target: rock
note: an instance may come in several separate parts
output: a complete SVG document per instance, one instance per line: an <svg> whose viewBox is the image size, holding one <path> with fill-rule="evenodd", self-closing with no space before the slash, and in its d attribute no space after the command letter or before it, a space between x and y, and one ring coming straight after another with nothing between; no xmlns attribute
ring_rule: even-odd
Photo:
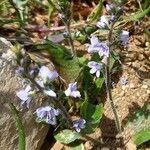
<svg viewBox="0 0 150 150"><path fill-rule="evenodd" d="M87 141L85 144L85 146L86 150L91 150L93 147L94 146L92 142L91 141Z"/></svg>
<svg viewBox="0 0 150 150"><path fill-rule="evenodd" d="M21 118L22 118L24 127L25 127L26 143L26 149L29 150L39 150L47 134L48 130L48 126L43 125L35 123L35 118L33 114L34 113L36 109L41 103L41 98L37 99L33 102L32 100L32 103L29 109L25 108L20 111L20 102L16 97L16 90L23 88L23 83L22 79L21 79L15 75L15 69L12 64L13 63L12 58L16 57L15 56L11 51L10 49L11 43L10 43L3 38L0 38L0 112L1 110L0 117L0 150L17 150L18 148L18 133L14 119L12 116L9 106L9 103L12 103L19 109Z"/></svg>

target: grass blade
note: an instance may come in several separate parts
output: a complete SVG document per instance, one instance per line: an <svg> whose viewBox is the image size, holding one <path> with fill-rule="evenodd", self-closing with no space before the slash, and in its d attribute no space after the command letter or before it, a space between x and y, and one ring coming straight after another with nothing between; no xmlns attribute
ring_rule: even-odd
<svg viewBox="0 0 150 150"><path fill-rule="evenodd" d="M19 113L15 106L11 103L9 105L12 113L15 120L17 129L18 129L19 135L19 146L18 144L19 150L25 150L25 133L21 118L20 119Z"/></svg>

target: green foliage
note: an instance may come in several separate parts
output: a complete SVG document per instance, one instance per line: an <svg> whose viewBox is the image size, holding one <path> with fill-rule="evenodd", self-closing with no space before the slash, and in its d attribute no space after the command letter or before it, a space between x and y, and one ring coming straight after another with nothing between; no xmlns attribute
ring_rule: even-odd
<svg viewBox="0 0 150 150"><path fill-rule="evenodd" d="M25 142L26 144L25 139L25 133L21 118L20 117L19 113L15 106L11 103L10 105L9 105L14 118L15 119L17 128L19 133L18 132L19 138L19 145L18 143L19 150L25 150L26 145Z"/></svg>
<svg viewBox="0 0 150 150"><path fill-rule="evenodd" d="M62 46L51 42L52 41L48 41L44 44L35 45L31 51L35 51L39 53L43 51L47 51L49 54L49 56L52 61L55 65L58 70L59 70L59 74L65 79L68 81L72 81L76 79L77 78L79 74L81 69L80 63L82 60L82 64L84 62L83 57L80 58L72 57L69 51L69 50Z"/></svg>
<svg viewBox="0 0 150 150"><path fill-rule="evenodd" d="M150 140L150 125L149 127L140 131L133 135L133 139L135 144L138 146Z"/></svg>
<svg viewBox="0 0 150 150"><path fill-rule="evenodd" d="M15 9L20 21L20 24L23 25L26 23L27 19L27 13L28 9L27 6L28 0L16 0L10 1L12 0L8 1L11 3L14 8Z"/></svg>
<svg viewBox="0 0 150 150"><path fill-rule="evenodd" d="M127 18L132 21L137 21L144 17L146 15L150 12L150 5L148 8L143 11L141 11L141 10L137 12L132 15L129 16L131 17Z"/></svg>
<svg viewBox="0 0 150 150"><path fill-rule="evenodd" d="M87 101L84 101L82 104L82 105L80 109L80 113L83 119L84 118L86 121L86 126L84 130L83 128L83 132L87 134L94 132L96 128L99 124L102 117L103 112L103 108L102 104L96 105L91 104Z"/></svg>
<svg viewBox="0 0 150 150"><path fill-rule="evenodd" d="M61 143L66 144L68 144L74 142L76 140L81 138L80 134L74 131L67 129L65 129L54 133L54 138Z"/></svg>
<svg viewBox="0 0 150 150"><path fill-rule="evenodd" d="M87 20L90 22L96 21L94 22L98 21L102 13L103 7L103 1L101 0L99 0L99 2L95 9L92 11L90 15L89 15Z"/></svg>
<svg viewBox="0 0 150 150"><path fill-rule="evenodd" d="M132 137L136 145L138 146L143 143L149 140L150 140L150 105L145 105L134 114L133 118L130 119L128 123L128 127L132 128L134 131L133 137Z"/></svg>
<svg viewBox="0 0 150 150"><path fill-rule="evenodd" d="M91 26L87 25L87 26L82 28L81 30L77 32L72 35L73 39L77 40L78 41L83 44L84 43L85 43L90 35L91 34L96 31L97 28L95 26Z"/></svg>

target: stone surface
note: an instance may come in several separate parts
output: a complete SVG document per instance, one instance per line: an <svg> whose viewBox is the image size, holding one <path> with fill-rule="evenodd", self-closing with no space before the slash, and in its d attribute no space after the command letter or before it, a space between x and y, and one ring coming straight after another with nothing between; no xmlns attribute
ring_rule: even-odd
<svg viewBox="0 0 150 150"><path fill-rule="evenodd" d="M33 113L35 112L36 108L40 106L41 104L41 98L32 101L31 105L29 109L25 108L21 109L20 102L16 97L16 90L18 90L23 87L24 83L23 83L22 79L21 79L15 75L15 69L12 64L12 58L15 57L11 51L10 48L11 44L9 42L2 38L0 38L0 150L17 150L18 148L18 133L16 127L15 122L13 118L8 105L10 102L14 104L20 112L20 114L23 120L23 124L25 128L26 140L26 149L29 150L39 150L45 138L48 131L48 126L43 125L35 123L35 117Z"/></svg>

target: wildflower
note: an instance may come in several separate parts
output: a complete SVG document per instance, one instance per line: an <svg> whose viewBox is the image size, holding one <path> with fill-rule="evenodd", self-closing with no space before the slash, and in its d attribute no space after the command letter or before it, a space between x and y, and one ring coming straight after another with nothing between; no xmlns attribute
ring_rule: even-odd
<svg viewBox="0 0 150 150"><path fill-rule="evenodd" d="M16 93L17 97L21 100L21 104L22 106L25 102L27 106L27 108L29 108L29 104L31 100L31 95L33 95L33 91L31 91L31 87L28 85L25 89L21 90Z"/></svg>
<svg viewBox="0 0 150 150"><path fill-rule="evenodd" d="M54 97L56 97L56 93L54 91L50 90L44 90L44 93L49 96Z"/></svg>
<svg viewBox="0 0 150 150"><path fill-rule="evenodd" d="M124 30L123 29L120 35L120 40L122 45L125 46L128 44L129 36L129 32Z"/></svg>
<svg viewBox="0 0 150 150"><path fill-rule="evenodd" d="M44 84L43 80L37 80L36 83L42 88L46 87L44 85Z"/></svg>
<svg viewBox="0 0 150 150"><path fill-rule="evenodd" d="M24 69L25 68L19 66L19 68L18 66L16 70L15 71L17 75L18 73L18 75L23 73Z"/></svg>
<svg viewBox="0 0 150 150"><path fill-rule="evenodd" d="M45 119L47 123L52 125L56 125L56 116L58 116L60 112L59 111L58 109L55 109L49 106L44 106L46 107L41 107L36 110L36 114L38 118L43 119Z"/></svg>
<svg viewBox="0 0 150 150"><path fill-rule="evenodd" d="M104 16L104 15L100 17L100 21L97 22L96 26L100 28L103 28L109 25L109 22L106 16Z"/></svg>
<svg viewBox="0 0 150 150"><path fill-rule="evenodd" d="M98 53L101 57L104 56L109 57L109 48L106 43L100 42L99 41L97 37L93 36L92 36L90 40L91 41L91 45L89 46L88 51L90 53L98 52Z"/></svg>
<svg viewBox="0 0 150 150"><path fill-rule="evenodd" d="M102 64L100 63L98 63L94 61L90 61L88 64L88 67L91 68L90 73L92 74L96 73L96 76L99 77L100 76L100 72L102 68Z"/></svg>
<svg viewBox="0 0 150 150"><path fill-rule="evenodd" d="M80 132L82 128L83 130L85 127L85 125L86 121L84 119L81 119L73 121L73 126L77 132Z"/></svg>
<svg viewBox="0 0 150 150"><path fill-rule="evenodd" d="M39 71L40 78L41 77L44 81L45 83L47 80L51 81L55 80L58 76L58 74L56 70L52 71L50 71L48 67L44 66L42 66Z"/></svg>
<svg viewBox="0 0 150 150"><path fill-rule="evenodd" d="M65 95L68 96L78 98L76 97L81 97L80 93L77 89L77 85L76 87L77 82L73 83L70 83L68 88L65 92Z"/></svg>
<svg viewBox="0 0 150 150"><path fill-rule="evenodd" d="M106 6L105 7L108 12L112 10L113 8L114 10L114 5L112 4L106 4Z"/></svg>
<svg viewBox="0 0 150 150"><path fill-rule="evenodd" d="M128 79L124 78L121 78L120 83L121 81L121 85L124 85L128 84Z"/></svg>

